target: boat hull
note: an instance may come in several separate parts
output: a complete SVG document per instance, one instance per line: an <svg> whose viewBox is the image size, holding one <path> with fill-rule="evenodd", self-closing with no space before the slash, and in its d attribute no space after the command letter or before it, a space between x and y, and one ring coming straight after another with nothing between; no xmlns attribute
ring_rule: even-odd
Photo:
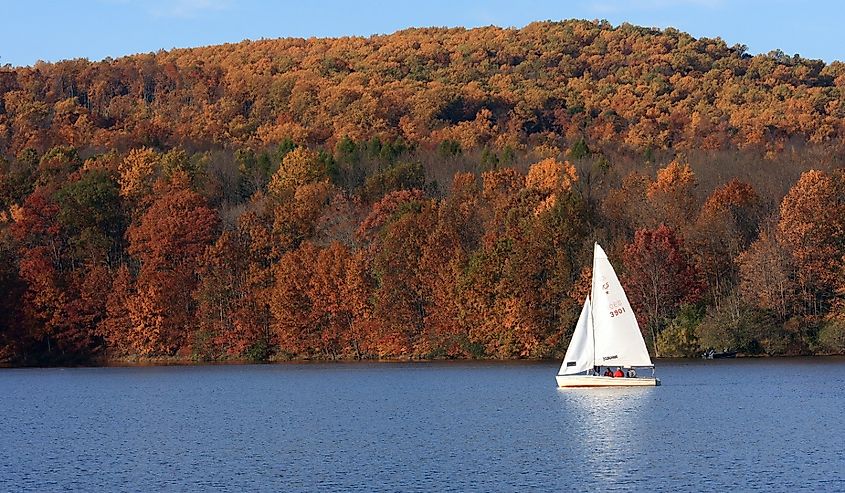
<svg viewBox="0 0 845 493"><path fill-rule="evenodd" d="M655 377L638 377L634 378L620 377L610 377L595 375L556 375L558 387L567 388L592 387L614 387L647 386L659 386L661 383L659 379Z"/></svg>

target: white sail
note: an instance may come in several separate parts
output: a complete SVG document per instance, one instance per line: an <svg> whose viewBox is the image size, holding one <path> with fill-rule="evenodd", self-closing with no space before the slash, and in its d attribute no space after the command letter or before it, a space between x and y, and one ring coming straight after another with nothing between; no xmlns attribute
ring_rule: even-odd
<svg viewBox="0 0 845 493"><path fill-rule="evenodd" d="M635 316L625 293L603 249L596 243L594 253L592 299L592 313L595 344L594 352L595 366L616 366L627 367L638 366L642 367L653 366Z"/></svg>
<svg viewBox="0 0 845 493"><path fill-rule="evenodd" d="M590 315L590 301L589 296L585 301L569 345L562 364L558 374L563 375L575 374L580 373L593 367L594 357L593 344L594 346L593 336L592 319Z"/></svg>

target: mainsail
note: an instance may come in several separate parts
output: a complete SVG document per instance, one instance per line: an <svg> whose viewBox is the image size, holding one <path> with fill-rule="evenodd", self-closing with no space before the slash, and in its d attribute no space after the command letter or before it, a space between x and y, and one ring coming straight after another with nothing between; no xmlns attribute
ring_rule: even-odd
<svg viewBox="0 0 845 493"><path fill-rule="evenodd" d="M592 318L590 315L590 301L589 296L585 301L564 359L558 374L564 375L571 374L576 374L594 367L594 347Z"/></svg>
<svg viewBox="0 0 845 493"><path fill-rule="evenodd" d="M596 366L647 367L653 366L635 316L625 293L603 249L596 243L594 253L592 299L592 314L595 345L594 354Z"/></svg>

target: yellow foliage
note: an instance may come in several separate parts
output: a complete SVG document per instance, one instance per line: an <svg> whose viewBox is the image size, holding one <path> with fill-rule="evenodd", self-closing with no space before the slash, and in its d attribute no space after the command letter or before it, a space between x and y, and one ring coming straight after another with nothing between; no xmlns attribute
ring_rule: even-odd
<svg viewBox="0 0 845 493"><path fill-rule="evenodd" d="M273 176L268 186L268 192L277 196L282 194L287 190L294 190L303 185L317 181L323 178L325 174L323 167L319 160L319 154L315 151L302 147L298 147L287 154L283 159L280 167Z"/></svg>
<svg viewBox="0 0 845 493"><path fill-rule="evenodd" d="M136 198L148 194L151 190L155 175L156 167L158 163L158 156L152 149L146 148L132 149L117 169L120 173L119 182L121 195L128 198Z"/></svg>

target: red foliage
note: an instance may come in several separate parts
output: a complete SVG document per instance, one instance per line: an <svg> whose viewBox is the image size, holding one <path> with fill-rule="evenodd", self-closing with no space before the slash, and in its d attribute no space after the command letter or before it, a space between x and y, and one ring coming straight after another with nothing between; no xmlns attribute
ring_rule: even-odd
<svg viewBox="0 0 845 493"><path fill-rule="evenodd" d="M643 329L650 328L653 340L656 336L656 325L675 314L682 305L699 301L703 286L694 264L684 248L683 242L671 229L664 225L660 225L655 230L641 229L636 231L633 242L625 246L624 263L626 275L621 279Z"/></svg>
<svg viewBox="0 0 845 493"><path fill-rule="evenodd" d="M185 329L193 325L194 302L192 293L197 284L198 261L208 245L215 240L218 221L217 214L207 206L204 199L193 191L176 186L162 186L158 197L137 223L128 229L129 245L127 251L139 260L140 266L136 283L136 296L130 300L130 312L134 311L133 328L141 332L130 345L137 352L143 354L172 354L183 346L186 339Z"/></svg>

